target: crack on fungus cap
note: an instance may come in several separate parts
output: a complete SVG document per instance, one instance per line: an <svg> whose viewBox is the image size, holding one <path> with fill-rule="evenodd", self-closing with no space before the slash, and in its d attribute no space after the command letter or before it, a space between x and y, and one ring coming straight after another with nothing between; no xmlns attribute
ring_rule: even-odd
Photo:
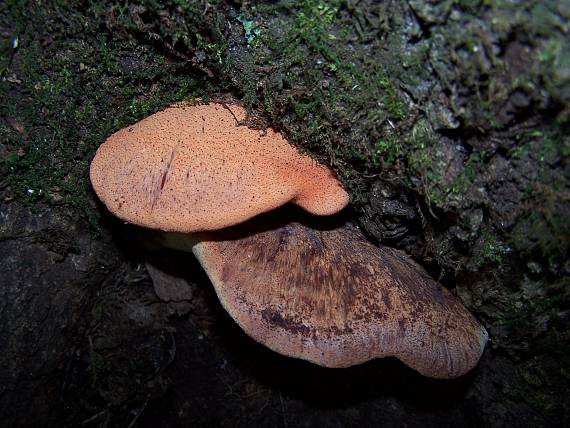
<svg viewBox="0 0 570 428"><path fill-rule="evenodd" d="M242 222L258 214L291 202L314 214L329 215L338 212L348 204L349 197L331 171L308 156L300 154L282 135L271 129L261 131L238 125L246 118L246 110L238 105L210 104L180 104L172 106L112 135L99 148L91 164L90 175L93 186L98 196L113 214L126 221L141 226L167 231L191 232L218 229Z"/></svg>
<svg viewBox="0 0 570 428"><path fill-rule="evenodd" d="M288 356L304 359L325 367L348 367L376 358L394 356L423 375L435 378L453 378L464 374L474 367L482 354L488 336L485 330L468 310L446 289L432 279L424 270L401 251L372 245L358 229L342 222L327 228L299 222L275 222L275 212L255 218L246 224L207 235L193 247L193 251L208 274L224 307L248 335L275 351Z"/></svg>

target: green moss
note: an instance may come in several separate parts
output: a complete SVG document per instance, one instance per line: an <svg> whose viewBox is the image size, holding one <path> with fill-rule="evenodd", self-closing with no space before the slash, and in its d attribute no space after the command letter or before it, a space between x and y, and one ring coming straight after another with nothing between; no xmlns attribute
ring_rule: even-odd
<svg viewBox="0 0 570 428"><path fill-rule="evenodd" d="M333 71L340 66L340 61L336 53L329 45L332 36L326 31L334 21L337 15L339 7L342 2L337 0L328 2L311 0L302 0L299 4L299 10L297 17L286 38L286 42L289 48L295 49L295 45L299 42L301 42L314 52L319 54L329 62L329 68Z"/></svg>
<svg viewBox="0 0 570 428"><path fill-rule="evenodd" d="M372 155L372 162L375 167L388 166L394 163L397 159L401 157L403 153L403 149L400 143L399 136L395 135L392 135L387 138L379 141L375 144Z"/></svg>
<svg viewBox="0 0 570 428"><path fill-rule="evenodd" d="M392 118L400 120L404 118L407 112L405 104L401 100L397 94L391 81L383 71L379 77L378 84L383 90L384 94L382 98L384 106L385 106L389 114Z"/></svg>
<svg viewBox="0 0 570 428"><path fill-rule="evenodd" d="M475 255L476 262L481 265L487 262L498 264L502 263L507 255L512 252L512 249L505 244L499 237L488 228L484 228L480 239L481 243L479 247L481 249L479 253Z"/></svg>
<svg viewBox="0 0 570 428"><path fill-rule="evenodd" d="M320 103L321 101L320 97L317 95L308 100L302 100L296 99L292 97L291 99L291 103L293 107L295 113L297 117L302 118L309 112L313 112Z"/></svg>
<svg viewBox="0 0 570 428"><path fill-rule="evenodd" d="M427 120L421 119L413 128L410 147L407 153L407 162L413 175L420 177L421 186L420 191L426 194L429 203L433 203L437 206L442 206L445 199L445 191L441 188L441 184L443 176L443 155L436 141L434 141L431 126Z"/></svg>
<svg viewBox="0 0 570 428"><path fill-rule="evenodd" d="M388 164L399 155L394 153L393 137L387 128L377 132L376 143L365 141L365 135L360 135L345 147L340 146L330 147L332 141L338 141L339 137L351 132L352 123L363 124L353 128L359 130L374 125L403 119L407 113L406 106L399 93L396 80L388 76L387 70L377 61L362 62L362 58L349 48L349 41L357 32L342 21L347 18L343 1L308 1L280 4L285 13L275 14L275 9L260 5L241 11L240 19L246 32L256 30L255 43L248 43L258 66L272 71L272 78L252 85L260 76L250 75L251 69L238 77L245 92L245 98L250 105L261 106L271 115L290 110L294 111L297 121L288 127L293 142L300 142L319 156L331 151L343 158L357 160L359 164L372 168L379 168L381 155L389 156ZM262 82L264 88L260 97L259 86ZM284 92L288 96L279 98ZM352 174L346 169L343 173Z"/></svg>
<svg viewBox="0 0 570 428"><path fill-rule="evenodd" d="M461 194L467 192L476 176L477 177L486 157L486 151L479 151L471 154L464 167L460 173L447 188L446 191L450 193Z"/></svg>
<svg viewBox="0 0 570 428"><path fill-rule="evenodd" d="M420 145L409 153L408 160L410 167L414 173L422 176L431 182L441 179L441 175L435 167L436 159L437 149L431 146L424 145Z"/></svg>

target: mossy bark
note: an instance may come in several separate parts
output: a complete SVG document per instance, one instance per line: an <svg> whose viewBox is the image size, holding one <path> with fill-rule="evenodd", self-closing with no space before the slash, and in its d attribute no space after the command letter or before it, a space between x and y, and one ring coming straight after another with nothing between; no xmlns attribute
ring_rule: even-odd
<svg viewBox="0 0 570 428"><path fill-rule="evenodd" d="M188 0L109 2L7 0L0 5L0 258L4 275L0 276L1 416L13 426L74 426L177 425L266 424L360 425L397 424L419 425L562 426L569 422L570 165L570 6L560 1L322 1L228 2ZM145 257L126 237L132 232L108 218L91 193L86 169L97 146L114 131L178 100L224 96L242 99L252 112L252 125L277 127L296 145L335 170L352 194L351 215L371 240L405 249L457 294L488 329L492 339L480 366L467 378L447 384L423 380L394 362L380 361L339 374L277 357L247 340L219 308L201 271L192 264L183 273L193 284L192 300L182 306L157 300L143 265Z"/></svg>

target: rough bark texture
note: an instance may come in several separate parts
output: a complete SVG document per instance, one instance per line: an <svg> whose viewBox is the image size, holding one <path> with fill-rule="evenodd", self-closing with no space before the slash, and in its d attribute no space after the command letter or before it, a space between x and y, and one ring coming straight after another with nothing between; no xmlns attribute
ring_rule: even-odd
<svg viewBox="0 0 570 428"><path fill-rule="evenodd" d="M259 2L152 1L108 2L10 0L0 3L0 371L0 417L6 426L323 426L567 426L570 421L569 303L570 187L570 7L563 1L289 1ZM295 144L335 170L352 194L351 220L359 224L370 240L405 250L457 295L488 329L492 340L480 364L469 376L450 382L426 380L396 361L382 360L347 370L327 370L276 355L249 340L219 307L205 275L187 255L142 252L130 228L109 217L95 201L88 183L87 167L98 145L110 134L176 101L190 97L241 98L252 112L251 125L278 127ZM182 276L191 291L166 295L164 281L179 284ZM165 274L152 273L163 300L157 299L144 263L150 263Z"/></svg>

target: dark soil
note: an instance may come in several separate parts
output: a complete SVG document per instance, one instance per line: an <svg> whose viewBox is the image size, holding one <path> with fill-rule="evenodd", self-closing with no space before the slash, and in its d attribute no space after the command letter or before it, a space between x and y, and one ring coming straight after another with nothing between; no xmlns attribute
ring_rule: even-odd
<svg viewBox="0 0 570 428"><path fill-rule="evenodd" d="M570 37L570 6L560 1L285 1L48 1L7 0L0 3L0 350L0 421L9 427L344 426L432 426L549 427L570 425ZM221 308L204 273L189 254L147 252L134 237L138 232L111 217L97 201L88 183L88 165L98 145L111 133L174 102L198 98L241 99L251 112L252 126L272 126L286 134L292 143L334 169L352 196L347 216L373 241L405 250L457 295L487 328L492 338L480 363L469 375L451 382L425 379L395 360L378 360L351 369L331 370L276 355L247 337ZM163 272L170 296L153 287L153 266Z"/></svg>

